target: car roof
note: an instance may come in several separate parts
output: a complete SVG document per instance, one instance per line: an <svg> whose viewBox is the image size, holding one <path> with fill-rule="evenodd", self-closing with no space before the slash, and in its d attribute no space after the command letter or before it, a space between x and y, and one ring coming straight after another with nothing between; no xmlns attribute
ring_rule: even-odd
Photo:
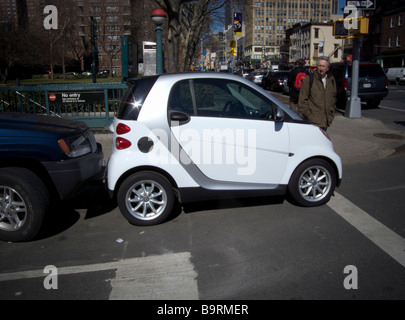
<svg viewBox="0 0 405 320"><path fill-rule="evenodd" d="M241 82L248 83L250 84L251 82L241 77L231 73L217 72L185 72L183 73L169 73L139 78L128 79L129 83L146 78L151 78L155 77L160 80L164 80L166 79L170 81L176 82L181 80L194 79L213 79L211 78L218 79L226 79L235 80Z"/></svg>

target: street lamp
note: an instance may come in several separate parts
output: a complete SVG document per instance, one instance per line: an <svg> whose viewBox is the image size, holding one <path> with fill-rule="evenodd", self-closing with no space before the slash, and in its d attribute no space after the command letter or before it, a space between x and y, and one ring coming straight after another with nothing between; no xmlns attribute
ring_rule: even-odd
<svg viewBox="0 0 405 320"><path fill-rule="evenodd" d="M163 73L163 62L162 51L163 53L162 46L162 34L163 30L161 26L167 18L166 12L161 9L157 9L152 12L151 18L156 25L155 31L156 33L156 74L160 74Z"/></svg>

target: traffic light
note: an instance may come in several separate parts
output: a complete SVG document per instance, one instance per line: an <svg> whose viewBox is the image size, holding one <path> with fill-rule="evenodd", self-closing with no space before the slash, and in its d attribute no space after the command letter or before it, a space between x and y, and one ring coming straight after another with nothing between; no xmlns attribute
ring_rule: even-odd
<svg viewBox="0 0 405 320"><path fill-rule="evenodd" d="M369 26L369 19L364 17L360 17L358 20L357 29L354 30L354 34L357 35L363 35L368 34Z"/></svg>
<svg viewBox="0 0 405 320"><path fill-rule="evenodd" d="M340 19L336 21L335 20L333 27L333 35L337 38L347 38L349 35L349 31L345 26L345 19Z"/></svg>
<svg viewBox="0 0 405 320"><path fill-rule="evenodd" d="M369 26L369 19L364 17L358 17L356 18L344 19L340 19L334 22L333 29L333 35L337 38L357 38L362 36L368 34Z"/></svg>

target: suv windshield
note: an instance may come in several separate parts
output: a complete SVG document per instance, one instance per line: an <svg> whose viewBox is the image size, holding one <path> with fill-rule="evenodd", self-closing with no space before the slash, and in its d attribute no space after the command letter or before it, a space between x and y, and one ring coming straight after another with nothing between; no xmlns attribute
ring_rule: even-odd
<svg viewBox="0 0 405 320"><path fill-rule="evenodd" d="M123 98L120 106L116 116L118 119L127 120L137 120L140 110L149 92L159 76L154 76L131 81L130 80L128 88Z"/></svg>

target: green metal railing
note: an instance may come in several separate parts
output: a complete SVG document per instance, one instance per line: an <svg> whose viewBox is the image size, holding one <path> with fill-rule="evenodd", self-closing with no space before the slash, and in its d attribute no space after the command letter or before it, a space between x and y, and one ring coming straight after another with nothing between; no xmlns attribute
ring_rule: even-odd
<svg viewBox="0 0 405 320"><path fill-rule="evenodd" d="M125 92L127 85L122 83L92 83L90 84L39 85L35 86L22 86L0 87L0 112L13 111L48 115L79 120L85 122L89 127L96 128L107 128L110 124Z"/></svg>

